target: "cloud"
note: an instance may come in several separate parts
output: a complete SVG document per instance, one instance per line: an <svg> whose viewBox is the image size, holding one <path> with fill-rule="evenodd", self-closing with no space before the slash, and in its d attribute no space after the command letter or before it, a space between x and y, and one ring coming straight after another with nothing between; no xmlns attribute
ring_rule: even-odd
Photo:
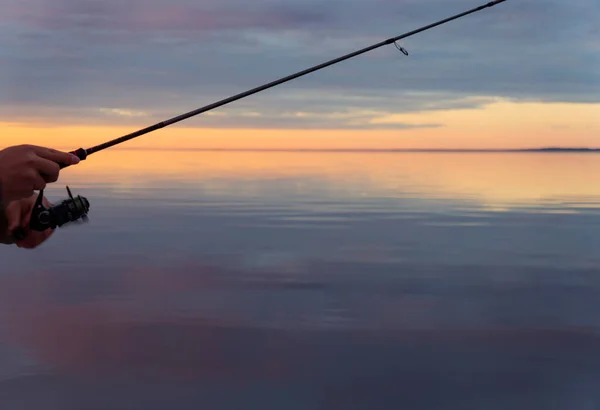
<svg viewBox="0 0 600 410"><path fill-rule="evenodd" d="M186 2L148 1L135 0L126 2L111 1L71 0L59 0L51 3L44 0L36 0L10 6L1 20L18 22L34 27L52 30L81 30L85 32L96 30L152 31L159 30L188 31L206 31L226 29L265 28L284 28L322 21L324 16L314 9L299 9L286 5L254 8L242 7L243 3L237 4L213 2L206 1L201 4L186 4Z"/></svg>
<svg viewBox="0 0 600 410"><path fill-rule="evenodd" d="M102 108L98 111L105 113L109 115L113 114L118 116L133 117L143 117L147 116L147 114L143 112L139 111L133 111L124 109L114 108Z"/></svg>
<svg viewBox="0 0 600 410"><path fill-rule="evenodd" d="M258 0L250 3L239 0L193 2L185 0L118 1L32 0L21 2L2 0L3 13L0 17L0 100L2 120L49 121L130 124L132 120L161 120L210 103L482 4L477 1L461 0L450 3L436 0L394 2L389 0L347 0L323 4L311 1ZM228 115L205 117L200 120L213 126L329 128L369 127L360 113L371 112L388 115L439 108L478 108L497 98L520 101L600 102L600 59L596 37L600 5L591 0L537 2L513 0L401 41L410 54L408 58L389 45L218 109ZM148 116L107 115L106 107L132 112L144 112ZM291 117L294 112L313 112L311 117ZM337 115L355 113L354 119Z"/></svg>

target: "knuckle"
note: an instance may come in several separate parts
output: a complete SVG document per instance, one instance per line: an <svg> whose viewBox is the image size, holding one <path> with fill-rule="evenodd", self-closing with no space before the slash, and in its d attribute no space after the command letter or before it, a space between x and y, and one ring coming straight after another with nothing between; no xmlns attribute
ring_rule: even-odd
<svg viewBox="0 0 600 410"><path fill-rule="evenodd" d="M37 155L32 151L28 151L25 155L25 160L28 165L32 165L36 161L37 157Z"/></svg>
<svg viewBox="0 0 600 410"><path fill-rule="evenodd" d="M21 145L17 145L7 148L7 150L10 150L13 155L20 155L28 152L29 150L26 144L19 144Z"/></svg>

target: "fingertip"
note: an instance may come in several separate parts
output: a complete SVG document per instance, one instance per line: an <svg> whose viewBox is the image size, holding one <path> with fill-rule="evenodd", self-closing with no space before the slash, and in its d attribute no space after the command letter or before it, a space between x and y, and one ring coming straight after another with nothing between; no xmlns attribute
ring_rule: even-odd
<svg viewBox="0 0 600 410"><path fill-rule="evenodd" d="M77 156L73 154L69 154L71 155L71 164L74 165L79 163L80 162L80 158Z"/></svg>

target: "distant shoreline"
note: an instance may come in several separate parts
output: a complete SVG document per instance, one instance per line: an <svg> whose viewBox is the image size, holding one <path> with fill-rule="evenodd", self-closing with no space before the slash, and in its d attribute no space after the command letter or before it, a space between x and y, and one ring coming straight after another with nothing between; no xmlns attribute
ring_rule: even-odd
<svg viewBox="0 0 600 410"><path fill-rule="evenodd" d="M351 153L392 153L396 152L447 153L596 153L600 152L600 148L555 148L551 147L545 148L502 149L405 149L401 149L353 148L250 148L179 148L175 147L169 148L139 147L116 147L112 150L131 151L175 151L218 152L296 152L300 153L305 152L321 152L342 153L346 152Z"/></svg>

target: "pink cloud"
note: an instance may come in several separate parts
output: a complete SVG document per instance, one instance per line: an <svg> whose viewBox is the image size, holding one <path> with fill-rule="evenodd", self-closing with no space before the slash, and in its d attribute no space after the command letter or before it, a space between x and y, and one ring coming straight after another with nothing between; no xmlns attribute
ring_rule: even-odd
<svg viewBox="0 0 600 410"><path fill-rule="evenodd" d="M177 31L186 30L198 31L257 27L264 28L282 28L300 26L323 20L323 14L286 7L282 8L260 6L251 8L204 4L199 6L179 5L167 2L114 1L102 3L92 2L58 1L54 3L37 0L26 3L9 4L0 17L0 21L14 21L40 28L57 30L74 28L116 30L173 30Z"/></svg>

